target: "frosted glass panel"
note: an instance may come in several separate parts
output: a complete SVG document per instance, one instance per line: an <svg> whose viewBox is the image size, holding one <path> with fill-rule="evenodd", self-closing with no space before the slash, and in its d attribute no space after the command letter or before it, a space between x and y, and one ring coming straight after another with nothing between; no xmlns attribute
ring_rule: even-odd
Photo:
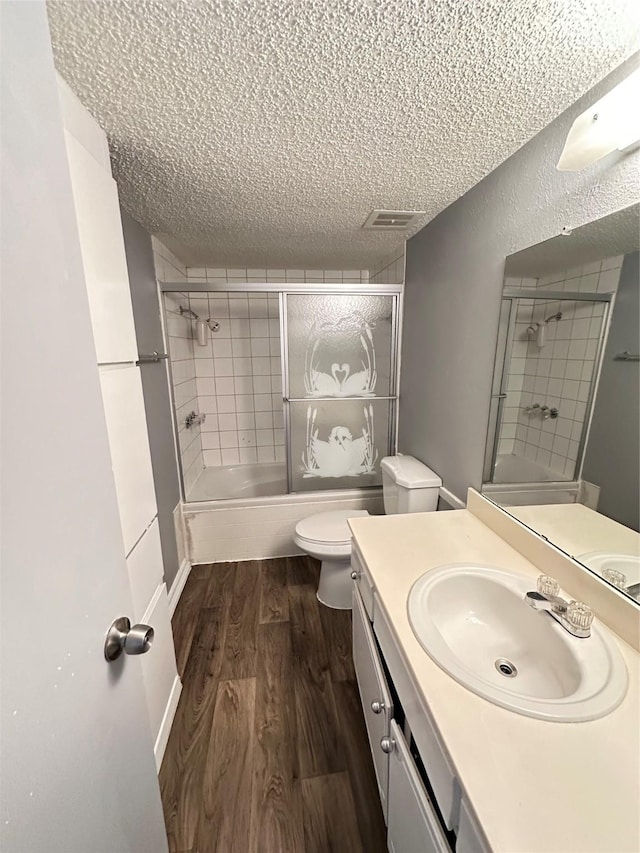
<svg viewBox="0 0 640 853"><path fill-rule="evenodd" d="M392 312L394 297L358 294L333 295L323 294L290 294L287 298L288 355L289 367L289 397L294 398L390 396L391 392Z"/></svg>
<svg viewBox="0 0 640 853"><path fill-rule="evenodd" d="M381 484L380 460L389 453L389 424L390 402L385 400L349 399L351 400L301 401L290 403L291 432L291 475L293 491L304 491L375 486Z"/></svg>

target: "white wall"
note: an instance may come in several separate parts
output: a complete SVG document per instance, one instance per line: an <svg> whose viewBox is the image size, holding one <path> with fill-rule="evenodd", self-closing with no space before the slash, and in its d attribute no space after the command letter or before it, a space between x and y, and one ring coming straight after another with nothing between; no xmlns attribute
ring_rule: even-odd
<svg viewBox="0 0 640 853"><path fill-rule="evenodd" d="M405 272L405 249L406 243L401 246L387 256L370 271L370 282L377 284L403 284Z"/></svg>
<svg viewBox="0 0 640 853"><path fill-rule="evenodd" d="M556 171L556 164L573 120L639 65L639 54L635 55L487 177L407 242L399 435L399 450L417 456L441 475L447 488L463 498L469 485L479 488L481 483L505 256L559 234L563 227L574 228L636 202L640 193L637 151L628 155L614 154L578 173Z"/></svg>

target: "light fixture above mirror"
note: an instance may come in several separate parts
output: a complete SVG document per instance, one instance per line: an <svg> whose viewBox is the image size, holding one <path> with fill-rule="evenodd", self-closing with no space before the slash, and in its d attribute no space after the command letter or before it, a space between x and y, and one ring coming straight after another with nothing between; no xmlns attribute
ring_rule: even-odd
<svg viewBox="0 0 640 853"><path fill-rule="evenodd" d="M640 68L634 72L578 117L574 122L570 130L557 167L560 171L575 171L585 168L615 150L625 151L634 149L640 141Z"/></svg>

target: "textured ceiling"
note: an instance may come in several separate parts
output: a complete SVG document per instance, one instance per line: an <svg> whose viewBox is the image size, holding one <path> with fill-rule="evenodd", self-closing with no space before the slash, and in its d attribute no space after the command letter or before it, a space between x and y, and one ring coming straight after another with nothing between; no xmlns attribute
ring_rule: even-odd
<svg viewBox="0 0 640 853"><path fill-rule="evenodd" d="M399 243L399 234L359 229L372 208L427 210L427 222L486 175L639 47L638 0L194 0L179 2L52 0L48 3L57 68L107 132L122 201L127 210L190 265L352 268L371 267Z"/></svg>
<svg viewBox="0 0 640 853"><path fill-rule="evenodd" d="M507 257L505 265L505 275L517 277L540 277L567 269L588 264L598 260L640 250L640 205L636 204L575 229L566 235L560 235Z"/></svg>

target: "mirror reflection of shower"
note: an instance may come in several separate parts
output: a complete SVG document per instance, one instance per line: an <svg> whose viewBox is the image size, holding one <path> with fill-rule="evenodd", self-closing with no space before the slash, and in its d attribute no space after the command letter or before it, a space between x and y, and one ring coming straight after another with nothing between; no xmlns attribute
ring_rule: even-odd
<svg viewBox="0 0 640 853"><path fill-rule="evenodd" d="M550 316L542 322L536 322L529 325L526 331L530 338L536 337L537 347L541 348L546 344L547 336L547 326L549 322L561 320L563 316L562 312L558 311Z"/></svg>
<svg viewBox="0 0 640 853"><path fill-rule="evenodd" d="M499 483L574 482L579 473L608 320L611 293L574 290L574 279L562 271L551 282L540 284L535 279L524 287L517 278L515 285L507 278L500 321L500 332L495 365L488 447L485 463L484 482Z"/></svg>

